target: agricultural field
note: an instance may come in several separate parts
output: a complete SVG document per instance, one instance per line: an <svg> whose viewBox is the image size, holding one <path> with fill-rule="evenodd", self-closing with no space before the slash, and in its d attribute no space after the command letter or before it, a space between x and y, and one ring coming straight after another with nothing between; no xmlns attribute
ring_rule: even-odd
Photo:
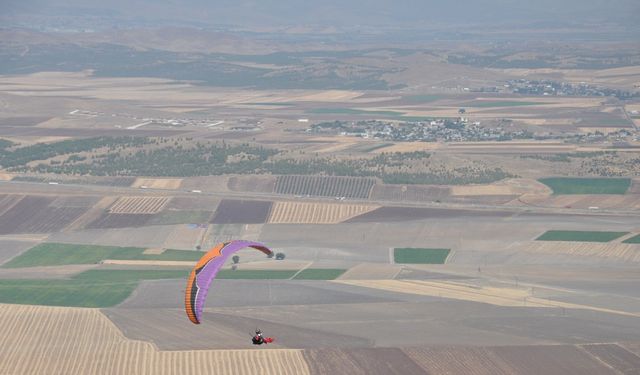
<svg viewBox="0 0 640 375"><path fill-rule="evenodd" d="M450 195L450 188L443 186L408 185L375 184L371 192L371 199L375 200L394 201L407 201L426 202L447 199Z"/></svg>
<svg viewBox="0 0 640 375"><path fill-rule="evenodd" d="M450 249L441 249L419 248L394 248L394 262L400 264L444 264L450 252Z"/></svg>
<svg viewBox="0 0 640 375"><path fill-rule="evenodd" d="M97 309L88 309L11 305L0 305L0 320L3 324L3 334L0 338L0 374L29 374L45 372L54 375L62 375L74 373L97 374L155 374L162 375L175 374L177 368L189 374L226 374L307 375L309 370L300 350L210 350L188 351L160 351L149 342L126 339L111 321Z"/></svg>
<svg viewBox="0 0 640 375"><path fill-rule="evenodd" d="M230 191L253 192L272 193L276 187L277 178L273 176L234 176L229 178L228 183L228 187Z"/></svg>
<svg viewBox="0 0 640 375"><path fill-rule="evenodd" d="M586 242L609 242L628 234L628 232L616 232L594 231L574 231L554 230L550 230L537 237L535 241L563 241Z"/></svg>
<svg viewBox="0 0 640 375"><path fill-rule="evenodd" d="M339 277L347 271L344 269L316 269L308 268L303 270L294 276L293 279L300 280L333 280Z"/></svg>
<svg viewBox="0 0 640 375"><path fill-rule="evenodd" d="M624 371L621 367L611 365L610 361L603 361L597 356L582 350L588 346L577 346L563 345L559 346L496 347L440 348L410 348L404 350L410 358L420 365L426 373L439 373L485 375L530 374L560 374L569 373L592 374L615 374L615 370Z"/></svg>
<svg viewBox="0 0 640 375"><path fill-rule="evenodd" d="M640 234L635 236L634 236L623 241L622 241L623 243L634 244L640 244Z"/></svg>
<svg viewBox="0 0 640 375"><path fill-rule="evenodd" d="M152 217L148 222L149 225L164 225L179 224L202 223L208 223L213 213L212 211L188 210L165 210L160 213Z"/></svg>
<svg viewBox="0 0 640 375"><path fill-rule="evenodd" d="M0 265L6 262L19 255L30 248L31 248L36 244L36 240L32 241L28 241L0 240Z"/></svg>
<svg viewBox="0 0 640 375"><path fill-rule="evenodd" d="M226 199L221 201L217 208L213 217L210 222L213 224L256 224L265 223L269 216L273 202L268 201L240 200L232 200Z"/></svg>
<svg viewBox="0 0 640 375"><path fill-rule="evenodd" d="M553 190L553 194L559 195L562 194L624 194L628 191L631 184L631 180L627 178L575 178L556 177L552 178L542 178L539 181L548 186Z"/></svg>
<svg viewBox="0 0 640 375"><path fill-rule="evenodd" d="M375 179L371 178L349 177L327 176L278 176L275 188L275 193L282 194L304 196L341 197L365 199L369 197L370 191L375 183Z"/></svg>
<svg viewBox="0 0 640 375"><path fill-rule="evenodd" d="M217 279L247 279L264 280L275 279L273 280L282 279L289 279L294 276L298 272L295 270L239 270L223 269L218 272Z"/></svg>
<svg viewBox="0 0 640 375"><path fill-rule="evenodd" d="M518 244L510 247L509 250L516 250L523 253L557 255L565 255L574 256L583 259L591 258L606 261L630 262L635 263L640 262L640 245L629 243L610 243L588 242L547 241L534 241L524 244Z"/></svg>
<svg viewBox="0 0 640 375"><path fill-rule="evenodd" d="M105 212L84 227L90 229L109 229L120 228L141 227L147 225L154 215L148 214L117 214Z"/></svg>
<svg viewBox="0 0 640 375"><path fill-rule="evenodd" d="M183 179L170 179L172 178L164 179L157 179L141 178L137 178L131 186L138 188L142 188L144 187L152 189L163 189L174 190L179 189Z"/></svg>
<svg viewBox="0 0 640 375"><path fill-rule="evenodd" d="M271 224L335 224L376 209L377 206L346 204L313 203L307 202L292 202L274 202L268 221Z"/></svg>
<svg viewBox="0 0 640 375"><path fill-rule="evenodd" d="M127 197L121 197L109 207L108 212L114 214L155 214L161 211L169 201L170 198L164 197L133 197L129 196Z"/></svg>
<svg viewBox="0 0 640 375"><path fill-rule="evenodd" d="M3 199L5 210L0 217L0 234L25 233L49 233L59 231L63 229L87 211L87 207L57 207L53 205L55 198L46 196L25 196L15 202L15 198L7 197Z"/></svg>
<svg viewBox="0 0 640 375"><path fill-rule="evenodd" d="M141 280L172 279L182 279L188 276L188 270L87 270L68 279L52 280L41 279L35 280L12 280L8 279L0 280L0 303L58 306L87 307L99 308L117 305L126 299L135 289Z"/></svg>
<svg viewBox="0 0 640 375"><path fill-rule="evenodd" d="M555 103L543 102L512 101L506 100L499 101L487 100L480 100L467 103L463 103L460 105L461 107L484 108L514 107L544 105L553 104Z"/></svg>
<svg viewBox="0 0 640 375"><path fill-rule="evenodd" d="M18 268L42 266L67 265L76 264L94 264L106 259L121 260L154 260L177 261L197 261L202 255L202 253L193 251L173 250L166 250L159 254L145 254L145 248L87 245L68 244L56 243L43 243L35 246L3 265L6 268Z"/></svg>
<svg viewBox="0 0 640 375"><path fill-rule="evenodd" d="M571 194L569 195L535 196L537 195L525 196L519 198L520 202L530 205L544 207L571 208L587 209L595 207L599 209L640 210L640 194L626 194L622 195L600 194L589 195L577 194Z"/></svg>

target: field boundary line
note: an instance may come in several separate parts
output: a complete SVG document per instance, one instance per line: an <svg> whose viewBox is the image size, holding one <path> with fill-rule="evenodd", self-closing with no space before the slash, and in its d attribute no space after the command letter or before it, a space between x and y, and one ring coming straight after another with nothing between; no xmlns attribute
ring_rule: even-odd
<svg viewBox="0 0 640 375"><path fill-rule="evenodd" d="M287 280L291 280L295 279L295 277L303 271L309 268L313 263L313 261L309 261L307 265L303 267L299 270Z"/></svg>

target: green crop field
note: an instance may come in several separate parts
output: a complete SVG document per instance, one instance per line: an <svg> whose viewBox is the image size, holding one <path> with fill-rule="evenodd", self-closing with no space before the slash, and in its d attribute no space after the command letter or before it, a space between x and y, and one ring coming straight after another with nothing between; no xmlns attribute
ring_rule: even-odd
<svg viewBox="0 0 640 375"><path fill-rule="evenodd" d="M450 252L450 249L413 248L394 248L394 259L395 263L404 264L444 264Z"/></svg>
<svg viewBox="0 0 640 375"><path fill-rule="evenodd" d="M631 185L631 179L627 178L575 178L556 177L552 178L547 178L539 179L540 182L550 187L555 195L562 194L625 194Z"/></svg>
<svg viewBox="0 0 640 375"><path fill-rule="evenodd" d="M535 239L538 241L564 241L587 242L609 242L628 234L628 232L617 232L595 231L573 231L551 230L546 232L537 238Z"/></svg>
<svg viewBox="0 0 640 375"><path fill-rule="evenodd" d="M179 261L197 261L204 253L193 251L167 250L161 254L143 254L144 248L89 245L61 244L59 243L46 243L37 245L26 252L6 263L3 267L10 268L18 268L40 266L48 266L78 264L94 264L106 259L123 260L156 260Z"/></svg>
<svg viewBox="0 0 640 375"><path fill-rule="evenodd" d="M237 270L223 269L225 270L220 270L216 277L219 279L264 279L262 280L271 279L289 279L294 276L297 271L295 270Z"/></svg>
<svg viewBox="0 0 640 375"><path fill-rule="evenodd" d="M296 275L293 279L308 280L333 280L337 278L347 271L344 269L305 269Z"/></svg>
<svg viewBox="0 0 640 375"><path fill-rule="evenodd" d="M640 234L633 237L627 239L623 241L623 243L634 244L640 244Z"/></svg>
<svg viewBox="0 0 640 375"><path fill-rule="evenodd" d="M131 283L131 282L136 283L142 280L171 279L178 279L183 278L185 279L189 276L190 270L122 270L100 269L84 271L72 278L73 280L77 280L94 283L100 282Z"/></svg>
<svg viewBox="0 0 640 375"><path fill-rule="evenodd" d="M0 303L29 304L59 306L90 307L98 308L114 306L125 300L133 291L141 280L160 279L174 279L185 278L189 275L187 271L166 270L162 271L150 270L90 270L79 274L68 280L0 280Z"/></svg>
<svg viewBox="0 0 640 375"><path fill-rule="evenodd" d="M461 107L489 108L498 107L507 107L526 106L552 104L552 103L531 102L521 101L478 101L463 104L461 104Z"/></svg>

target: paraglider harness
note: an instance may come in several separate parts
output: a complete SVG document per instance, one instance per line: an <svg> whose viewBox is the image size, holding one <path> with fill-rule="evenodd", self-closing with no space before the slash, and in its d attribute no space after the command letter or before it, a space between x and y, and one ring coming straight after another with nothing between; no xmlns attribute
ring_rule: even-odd
<svg viewBox="0 0 640 375"><path fill-rule="evenodd" d="M252 343L255 345L259 345L271 343L273 342L273 338L268 337L266 338L262 337L262 333L260 330L256 330L255 334L256 335L252 337Z"/></svg>

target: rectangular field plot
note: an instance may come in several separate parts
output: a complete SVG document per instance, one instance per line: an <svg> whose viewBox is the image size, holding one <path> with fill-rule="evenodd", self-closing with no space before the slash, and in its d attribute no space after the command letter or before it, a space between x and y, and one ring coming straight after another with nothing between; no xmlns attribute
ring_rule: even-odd
<svg viewBox="0 0 640 375"><path fill-rule="evenodd" d="M273 176L235 176L229 178L228 184L228 188L233 191L252 192L272 193L276 185L277 178Z"/></svg>
<svg viewBox="0 0 640 375"><path fill-rule="evenodd" d="M555 195L564 194L625 194L631 185L631 179L627 178L545 178L538 180L542 183L550 187Z"/></svg>
<svg viewBox="0 0 640 375"><path fill-rule="evenodd" d="M162 225L181 224L204 223L208 223L212 215L212 211L198 211L176 210L166 210L157 215L154 215L148 223L150 225Z"/></svg>
<svg viewBox="0 0 640 375"><path fill-rule="evenodd" d="M341 275L347 271L344 269L306 269L295 275L294 279L305 280L333 280L341 276Z"/></svg>
<svg viewBox="0 0 640 375"><path fill-rule="evenodd" d="M217 279L259 279L263 280L274 279L289 279L295 275L297 271L295 270L238 270L224 269L219 271L217 275Z"/></svg>
<svg viewBox="0 0 640 375"><path fill-rule="evenodd" d="M371 178L351 177L325 176L278 176L274 192L281 194L319 196L332 197L341 197L367 199L371 190L375 183L375 179Z"/></svg>
<svg viewBox="0 0 640 375"><path fill-rule="evenodd" d="M266 222L269 216L271 210L272 202L268 201L234 200L226 200L221 201L211 222L213 224L261 224Z"/></svg>
<svg viewBox="0 0 640 375"><path fill-rule="evenodd" d="M628 234L628 232L615 232L593 231L573 231L551 230L546 232L537 238L535 239L538 241L564 241L587 242L608 242Z"/></svg>
<svg viewBox="0 0 640 375"><path fill-rule="evenodd" d="M144 226L155 216L148 214L125 214L105 213L87 225L86 228L91 229L99 229L122 228L139 227Z"/></svg>
<svg viewBox="0 0 640 375"><path fill-rule="evenodd" d="M444 264L450 252L450 249L441 249L419 248L394 248L394 262L402 264Z"/></svg>
<svg viewBox="0 0 640 375"><path fill-rule="evenodd" d="M160 212L168 202L170 198L166 197L121 197L109 207L109 212L116 214L154 214Z"/></svg>
<svg viewBox="0 0 640 375"><path fill-rule="evenodd" d="M80 282L73 280L0 280L0 303L35 305L64 306L91 307L108 307L118 304L128 297L136 287L138 283L100 283Z"/></svg>
<svg viewBox="0 0 640 375"><path fill-rule="evenodd" d="M203 255L202 252L177 250L167 250L160 254L144 254L144 248L105 246L65 244L55 243L45 243L36 246L8 262L2 267L11 268L15 268L77 264L94 264L106 259L123 260L152 260L175 261L196 261Z"/></svg>
<svg viewBox="0 0 640 375"><path fill-rule="evenodd" d="M640 234L635 236L634 236L623 241L623 243L634 244L640 244Z"/></svg>
<svg viewBox="0 0 640 375"><path fill-rule="evenodd" d="M98 308L114 306L125 300L133 291L141 280L166 279L179 279L188 277L188 271L168 270L90 270L79 274L69 280L0 280L0 303L59 306L90 307Z"/></svg>
<svg viewBox="0 0 640 375"><path fill-rule="evenodd" d="M386 185L375 184L371 193L371 198L376 200L399 201L433 201L447 198L450 194L450 187L415 185Z"/></svg>
<svg viewBox="0 0 640 375"><path fill-rule="evenodd" d="M371 206L347 204L334 204L303 202L274 202L268 222L272 224L335 224L376 209L378 206Z"/></svg>
<svg viewBox="0 0 640 375"><path fill-rule="evenodd" d="M60 231L83 214L88 209L85 207L56 207L51 204L56 200L52 197L36 196L26 196L15 203L0 216L0 234L25 233L50 233Z"/></svg>

